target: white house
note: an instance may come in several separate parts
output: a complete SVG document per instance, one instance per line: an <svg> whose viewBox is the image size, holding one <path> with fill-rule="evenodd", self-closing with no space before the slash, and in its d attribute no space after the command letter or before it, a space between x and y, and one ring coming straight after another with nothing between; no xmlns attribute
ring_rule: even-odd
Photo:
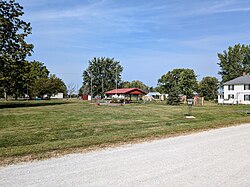
<svg viewBox="0 0 250 187"><path fill-rule="evenodd" d="M236 78L225 83L224 82L223 89L224 91L218 95L218 103L223 104L250 104L250 75L243 75L243 76Z"/></svg>

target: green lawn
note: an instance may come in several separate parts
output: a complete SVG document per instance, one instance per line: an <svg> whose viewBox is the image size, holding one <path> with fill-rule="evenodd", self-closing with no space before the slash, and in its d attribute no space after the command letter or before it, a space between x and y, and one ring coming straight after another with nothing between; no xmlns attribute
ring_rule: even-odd
<svg viewBox="0 0 250 187"><path fill-rule="evenodd" d="M241 105L235 106L225 106L213 104L202 106L193 107L193 115L197 118L193 119L186 119L184 115L188 113L188 108L186 105L176 106L170 106L163 104L132 104L121 106L97 106L81 101L23 101L21 102L0 102L0 164L12 163L18 161L33 159L45 158L59 154L63 154L93 148L108 146L125 142L131 142L146 139L151 139L161 137L168 136L206 129L217 128L230 125L250 122L250 114L245 113L250 107Z"/></svg>

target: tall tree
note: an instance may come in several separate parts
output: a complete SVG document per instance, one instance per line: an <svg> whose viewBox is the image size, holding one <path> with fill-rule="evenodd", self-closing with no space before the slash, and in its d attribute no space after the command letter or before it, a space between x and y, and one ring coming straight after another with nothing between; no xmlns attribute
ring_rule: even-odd
<svg viewBox="0 0 250 187"><path fill-rule="evenodd" d="M242 75L243 71L244 72L250 73L250 46L248 45L244 45L238 44L233 47L229 46L228 51L224 50L223 53L218 53L219 62L218 65L220 66L220 70L219 73L222 77L222 81L223 83L233 79Z"/></svg>
<svg viewBox="0 0 250 187"><path fill-rule="evenodd" d="M34 84L35 83L37 79L44 78L48 78L49 74L49 70L47 68L42 62L36 61L31 61L33 62L28 62L27 69L28 67L28 72L26 73L25 86L25 93L31 98L35 95L32 95L33 91L32 92Z"/></svg>
<svg viewBox="0 0 250 187"><path fill-rule="evenodd" d="M31 28L30 23L25 22L20 18L24 13L23 8L20 4L15 2L15 0L5 1L1 0L0 3L0 84L1 84L6 96L6 93L16 93L20 92L20 87L22 87L24 76L23 78L23 73L26 67L25 59L27 55L31 55L32 50L34 45L28 44L25 40L28 35L31 34Z"/></svg>
<svg viewBox="0 0 250 187"><path fill-rule="evenodd" d="M121 81L121 75L123 68L120 64L120 62L115 60L112 58L100 57L96 57L89 61L89 65L87 69L83 72L83 86L87 86L90 94L91 90L92 90L93 95L94 96L99 95L103 95L105 91L111 90L116 88L116 85L119 85Z"/></svg>
<svg viewBox="0 0 250 187"><path fill-rule="evenodd" d="M179 94L183 94L187 95L188 98L192 97L194 91L196 91L198 87L196 76L193 70L189 69L172 69L174 70L170 71L163 75L161 77L158 81L158 85L157 90L161 92L162 93L168 93L171 97L168 98L168 103L171 104L177 104L178 96Z"/></svg>
<svg viewBox="0 0 250 187"><path fill-rule="evenodd" d="M212 100L217 98L218 92L218 83L219 83L217 78L213 77L206 76L208 77L205 77L200 81L199 86L199 93L201 97L202 95L205 99L206 100Z"/></svg>
<svg viewBox="0 0 250 187"><path fill-rule="evenodd" d="M187 98L192 98L195 91L198 91L198 85L196 77L197 79L197 77L194 71L194 70L189 69L185 69L180 73L180 77L178 85L181 92L183 94L187 96Z"/></svg>
<svg viewBox="0 0 250 187"><path fill-rule="evenodd" d="M179 84L180 76L182 71L184 71L184 69L173 69L172 71L168 71L166 74L162 75L158 82L159 91L163 93L169 93L174 90L179 93L180 93Z"/></svg>

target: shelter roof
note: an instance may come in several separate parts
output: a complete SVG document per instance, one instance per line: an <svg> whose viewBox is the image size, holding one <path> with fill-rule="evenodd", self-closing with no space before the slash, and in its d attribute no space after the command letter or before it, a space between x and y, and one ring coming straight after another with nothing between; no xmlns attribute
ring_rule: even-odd
<svg viewBox="0 0 250 187"><path fill-rule="evenodd" d="M138 88L122 88L120 89L114 89L106 92L104 93L108 95L111 94L124 94L139 95L146 94L146 92Z"/></svg>

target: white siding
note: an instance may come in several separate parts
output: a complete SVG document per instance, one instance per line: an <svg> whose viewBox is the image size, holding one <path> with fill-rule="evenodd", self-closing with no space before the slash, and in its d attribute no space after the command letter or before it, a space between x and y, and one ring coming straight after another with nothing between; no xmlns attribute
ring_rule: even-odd
<svg viewBox="0 0 250 187"><path fill-rule="evenodd" d="M53 99L62 99L63 97L63 93L59 93L55 95L52 95L51 98Z"/></svg>
<svg viewBox="0 0 250 187"><path fill-rule="evenodd" d="M233 104L238 104L236 103L243 104L250 104L250 101L244 101L244 95L250 95L250 90L244 90L244 85L234 85L234 90L228 90L228 85L224 85L224 100L219 100L219 104L220 103L224 102L222 103ZM228 99L228 95L232 95L230 94L234 95L234 99Z"/></svg>

